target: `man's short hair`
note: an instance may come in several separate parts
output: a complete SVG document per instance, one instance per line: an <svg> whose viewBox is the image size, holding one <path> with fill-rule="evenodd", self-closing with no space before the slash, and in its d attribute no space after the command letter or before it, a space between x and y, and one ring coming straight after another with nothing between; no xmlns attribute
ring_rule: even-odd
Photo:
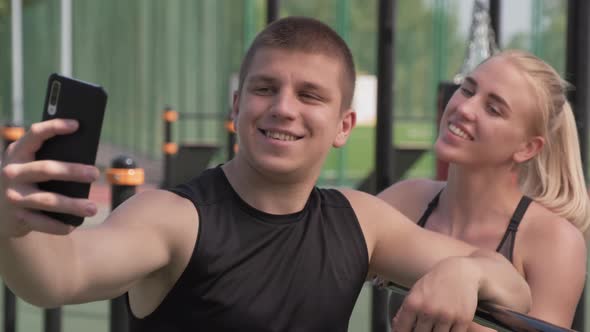
<svg viewBox="0 0 590 332"><path fill-rule="evenodd" d="M304 52L314 54L322 54L339 60L343 68L343 74L341 78L342 102L342 108L345 109L351 106L353 96L356 77L354 63L351 52L346 43L334 30L327 25L315 19L304 17L287 17L278 20L270 24L262 31L258 34L247 51L240 68L238 89L240 92L252 61L257 51L263 48L272 48Z"/></svg>

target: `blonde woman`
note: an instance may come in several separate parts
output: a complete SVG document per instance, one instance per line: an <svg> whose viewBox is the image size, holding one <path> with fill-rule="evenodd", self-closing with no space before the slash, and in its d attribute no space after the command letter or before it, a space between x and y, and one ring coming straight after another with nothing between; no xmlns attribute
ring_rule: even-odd
<svg viewBox="0 0 590 332"><path fill-rule="evenodd" d="M421 179L402 181L383 191L379 196L424 228L462 240L476 246L497 251L504 255L525 278L531 288L533 303L530 315L564 327L571 326L576 307L584 286L586 271L586 247L584 237L589 225L589 204L583 175L577 134L573 113L565 95L567 84L553 68L535 56L522 51L504 51L483 62L465 80L449 101L442 118L435 149L438 158L449 162L448 180L444 182ZM401 301L392 298L392 311L397 311Z"/></svg>

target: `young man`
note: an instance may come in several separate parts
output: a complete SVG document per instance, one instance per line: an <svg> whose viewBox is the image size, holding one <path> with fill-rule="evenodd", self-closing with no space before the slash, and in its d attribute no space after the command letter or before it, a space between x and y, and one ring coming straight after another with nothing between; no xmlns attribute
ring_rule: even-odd
<svg viewBox="0 0 590 332"><path fill-rule="evenodd" d="M115 210L100 226L74 230L34 211L41 209L90 216L97 210L89 200L76 200L37 190L33 183L50 179L89 182L99 176L96 168L48 161L33 161L34 153L47 138L76 131L77 125L60 119L33 125L27 134L8 149L2 173L0 240L0 271L7 285L24 299L39 306L52 306L106 299L128 293L133 331L328 331L345 331L355 302L367 275L374 272L414 288L396 319L396 331L465 331L475 311L477 300L487 300L526 312L531 301L528 286L505 259L491 252L479 251L466 244L420 229L381 200L354 190L327 190L314 187L329 148L343 146L355 124L355 113L350 109L355 77L352 57L345 43L326 25L308 18L285 18L270 25L255 39L242 64L239 88L234 97L233 114L241 148L234 159L223 166L208 170L191 182L171 191L157 190L140 193Z"/></svg>

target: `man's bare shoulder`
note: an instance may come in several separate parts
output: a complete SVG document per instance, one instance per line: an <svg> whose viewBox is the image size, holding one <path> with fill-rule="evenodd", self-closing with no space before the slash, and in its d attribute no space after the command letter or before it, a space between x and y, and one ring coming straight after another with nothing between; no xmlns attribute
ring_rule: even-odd
<svg viewBox="0 0 590 332"><path fill-rule="evenodd" d="M191 201L170 191L159 189L153 189L144 191L133 196L113 211L112 216L116 216L120 214L132 215L131 220L138 219L132 216L134 214L143 216L146 215L150 217L147 219L156 221L173 217L181 217L187 215L192 215L196 214L196 208Z"/></svg>
<svg viewBox="0 0 590 332"><path fill-rule="evenodd" d="M394 207L388 204L384 201L372 195L352 189L339 189L349 201L358 219L365 237L370 254L378 239L382 237L385 229L393 229L407 225L412 223L409 219L402 214Z"/></svg>
<svg viewBox="0 0 590 332"><path fill-rule="evenodd" d="M177 245L179 238L184 238L186 234L195 232L192 237L196 237L196 233L198 228L198 214L195 205L189 200L167 190L155 189L144 191L135 195L116 208L105 221L105 225L112 225L116 228L134 228L140 232L149 231L154 231L162 237L166 238L168 243L174 247Z"/></svg>

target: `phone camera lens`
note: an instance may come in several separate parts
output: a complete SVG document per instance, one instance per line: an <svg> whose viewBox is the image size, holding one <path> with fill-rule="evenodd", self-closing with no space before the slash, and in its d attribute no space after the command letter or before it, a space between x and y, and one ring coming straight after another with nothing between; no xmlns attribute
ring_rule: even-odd
<svg viewBox="0 0 590 332"><path fill-rule="evenodd" d="M49 98L49 102L47 108L47 112L50 116L54 116L55 115L57 111L57 107L60 91L61 83L58 81L52 81L51 86Z"/></svg>
<svg viewBox="0 0 590 332"><path fill-rule="evenodd" d="M57 104L58 99L60 90L60 82L56 81L54 81L51 88L49 104L52 106L56 106Z"/></svg>

